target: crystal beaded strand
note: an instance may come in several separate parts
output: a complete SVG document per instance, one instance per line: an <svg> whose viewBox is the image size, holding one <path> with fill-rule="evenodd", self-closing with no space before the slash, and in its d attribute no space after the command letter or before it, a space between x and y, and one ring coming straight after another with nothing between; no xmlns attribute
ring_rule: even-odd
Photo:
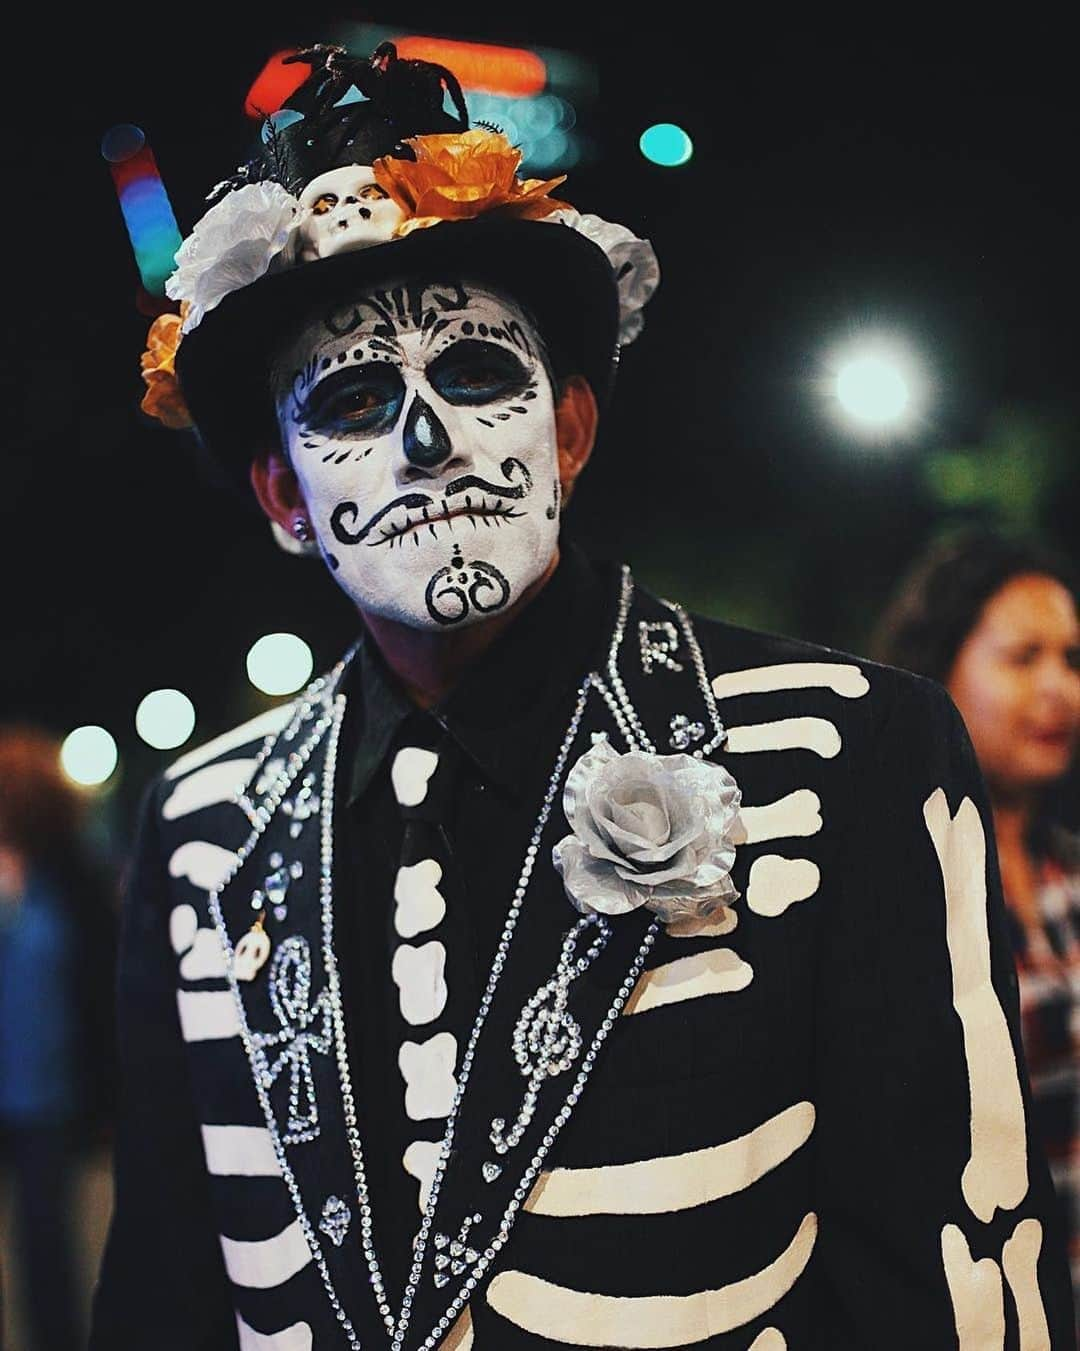
<svg viewBox="0 0 1080 1351"><path fill-rule="evenodd" d="M348 1058L338 967L333 942L333 825L337 756L339 740L336 735L328 748L323 774L321 835L320 886L323 950L329 986L338 1074L348 1141L353 1167L360 1221L361 1242L378 1311L389 1333L393 1333L394 1319L374 1245L372 1212Z"/></svg>

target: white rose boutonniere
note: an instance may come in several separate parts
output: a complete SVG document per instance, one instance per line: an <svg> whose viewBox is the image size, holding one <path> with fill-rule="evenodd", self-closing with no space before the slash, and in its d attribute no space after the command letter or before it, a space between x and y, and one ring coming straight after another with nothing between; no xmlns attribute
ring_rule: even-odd
<svg viewBox="0 0 1080 1351"><path fill-rule="evenodd" d="M572 904L583 914L619 915L645 906L667 922L684 918L703 918L739 897L729 875L735 858L735 834L742 794L734 778L721 766L683 754L664 755L635 751L620 754L603 738L578 760L568 775L563 798L564 811L572 832L554 845L552 857Z"/></svg>

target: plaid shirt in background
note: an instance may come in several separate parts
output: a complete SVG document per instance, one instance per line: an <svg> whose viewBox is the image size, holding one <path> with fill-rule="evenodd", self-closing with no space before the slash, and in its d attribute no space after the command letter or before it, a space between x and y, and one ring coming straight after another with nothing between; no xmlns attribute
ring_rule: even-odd
<svg viewBox="0 0 1080 1351"><path fill-rule="evenodd" d="M1076 1303L1080 1313L1080 837L1058 835L1052 856L1040 860L1038 884L1039 927L1026 928L1010 907L1009 920L1018 971L1023 1039L1030 1072L1036 1127L1045 1148L1053 1181L1063 1208Z"/></svg>

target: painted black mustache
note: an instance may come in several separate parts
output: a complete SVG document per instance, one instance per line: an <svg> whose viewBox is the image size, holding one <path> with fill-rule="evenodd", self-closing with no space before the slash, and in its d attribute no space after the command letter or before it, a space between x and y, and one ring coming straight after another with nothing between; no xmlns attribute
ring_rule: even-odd
<svg viewBox="0 0 1080 1351"><path fill-rule="evenodd" d="M343 544L354 544L362 542L385 516L399 507L418 508L430 505L433 500L430 496L420 493L410 493L397 498L376 512L358 533L350 530L346 522L354 523L359 514L359 509L356 503L349 501L340 502L334 509L330 519L331 529L336 539Z"/></svg>
<svg viewBox="0 0 1080 1351"><path fill-rule="evenodd" d="M443 491L442 496L447 498L473 487L500 497L519 500L528 494L532 486L531 475L524 463L515 458L508 458L501 463L500 468L504 476L508 480L513 477L515 468L519 471L523 481L519 485L511 487L496 485L478 476L470 474L461 476L448 483Z"/></svg>
<svg viewBox="0 0 1080 1351"><path fill-rule="evenodd" d="M386 515L401 507L418 508L432 505L435 499L424 493L413 492L400 496L378 510L358 532L351 529L359 514L359 507L352 501L343 501L334 508L330 519L331 531L341 544L356 544L362 542ZM520 500L531 491L532 483L531 475L526 465L512 456L501 463L500 468L507 479L513 478L515 468L522 477L522 483L511 487L496 485L481 477L471 474L462 475L448 483L439 496L444 500L473 488L490 493L497 497Z"/></svg>

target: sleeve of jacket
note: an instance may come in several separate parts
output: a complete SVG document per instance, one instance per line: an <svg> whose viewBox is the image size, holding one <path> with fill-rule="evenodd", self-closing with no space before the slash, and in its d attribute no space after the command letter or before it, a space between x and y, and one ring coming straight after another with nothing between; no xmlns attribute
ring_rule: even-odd
<svg viewBox="0 0 1080 1351"><path fill-rule="evenodd" d="M116 1135L114 1212L94 1303L90 1351L202 1351L236 1351L237 1333L217 1232L211 1213L207 1176L177 1011L175 965L168 934L170 901L158 831L159 795L151 789L144 799L138 836L124 896L118 968L117 1032L120 1078L120 1095Z"/></svg>
<svg viewBox="0 0 1080 1351"><path fill-rule="evenodd" d="M934 683L880 667L872 681L880 711L871 707L862 745L848 747L852 775L849 817L837 858L838 877L824 921L818 990L816 1176L818 1209L816 1345L826 1348L957 1348L963 1351L1075 1351L1072 1300L1059 1212L1042 1151L1033 1133L1028 1079L1020 1041L1016 975L1007 933L992 827L984 786L962 720L945 691Z"/></svg>

